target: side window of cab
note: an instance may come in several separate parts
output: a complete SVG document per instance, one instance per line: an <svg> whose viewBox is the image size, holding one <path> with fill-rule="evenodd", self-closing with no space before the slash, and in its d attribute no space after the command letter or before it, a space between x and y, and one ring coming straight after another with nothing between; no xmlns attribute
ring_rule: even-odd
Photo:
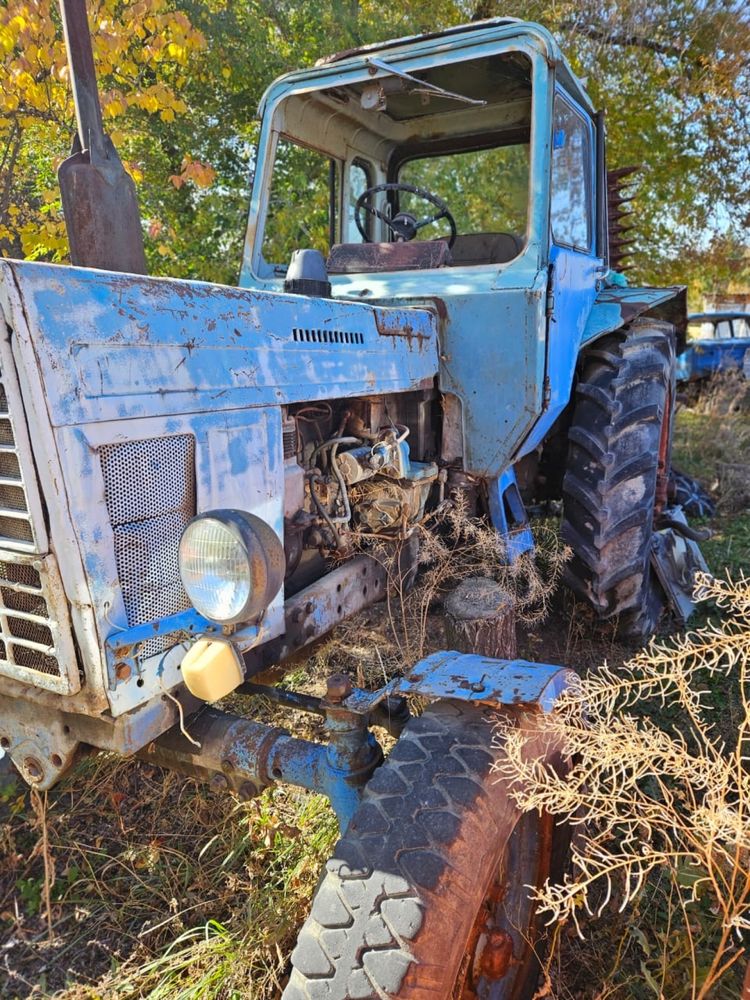
<svg viewBox="0 0 750 1000"><path fill-rule="evenodd" d="M336 224L335 218L337 163L318 150L303 146L283 136L277 141L262 248L263 259L283 273L294 250L301 248L315 248L327 256Z"/></svg>
<svg viewBox="0 0 750 1000"><path fill-rule="evenodd" d="M556 244L588 253L592 250L594 229L593 222L592 139L590 122L558 92L554 99L551 187L551 222L553 238Z"/></svg>

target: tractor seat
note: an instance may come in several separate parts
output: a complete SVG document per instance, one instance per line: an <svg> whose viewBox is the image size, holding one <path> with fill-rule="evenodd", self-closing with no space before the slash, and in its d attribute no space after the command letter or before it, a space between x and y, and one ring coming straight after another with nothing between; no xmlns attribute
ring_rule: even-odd
<svg viewBox="0 0 750 1000"><path fill-rule="evenodd" d="M428 269L447 266L452 259L446 239L429 241L336 244L331 248L327 263L328 274L364 273L406 270Z"/></svg>
<svg viewBox="0 0 750 1000"><path fill-rule="evenodd" d="M473 233L457 236L451 250L452 266L466 266L486 264L497 264L506 263L514 259L522 251L524 240L510 233Z"/></svg>
<svg viewBox="0 0 750 1000"><path fill-rule="evenodd" d="M381 271L429 269L450 266L465 266L506 263L515 258L523 247L523 239L509 233L475 233L456 236L453 247L449 249L447 239L403 242L337 244L331 247L327 263L328 274L369 273Z"/></svg>

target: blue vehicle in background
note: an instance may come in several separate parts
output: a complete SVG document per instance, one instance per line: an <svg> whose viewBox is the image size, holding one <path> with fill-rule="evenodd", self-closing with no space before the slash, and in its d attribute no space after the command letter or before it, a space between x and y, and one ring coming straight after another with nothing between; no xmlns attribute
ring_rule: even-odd
<svg viewBox="0 0 750 1000"><path fill-rule="evenodd" d="M702 383L719 373L732 372L741 372L745 378L750 378L750 313L723 311L690 314L688 318L687 341L684 349L677 357L676 374L679 383Z"/></svg>

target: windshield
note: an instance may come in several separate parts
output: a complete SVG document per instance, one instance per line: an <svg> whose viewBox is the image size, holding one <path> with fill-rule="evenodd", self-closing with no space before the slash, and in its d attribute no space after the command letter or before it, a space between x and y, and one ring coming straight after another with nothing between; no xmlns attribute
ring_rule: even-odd
<svg viewBox="0 0 750 1000"><path fill-rule="evenodd" d="M388 269L398 259L400 267L458 266L507 263L515 258L525 247L530 183L532 101L531 60L515 50L406 72L384 60L371 60L372 75L338 86L291 95L278 104L272 123L279 136L264 195L267 207L261 239L261 272L283 275L293 252L299 248L315 248L329 258L329 273ZM450 251L424 244L455 236ZM394 255L391 244L403 241L416 244ZM420 188L420 194L399 189L399 185Z"/></svg>
<svg viewBox="0 0 750 1000"><path fill-rule="evenodd" d="M688 324L688 340L706 340L710 339L721 340L732 338L750 338L750 317L741 316L727 317L718 317L690 320Z"/></svg>
<svg viewBox="0 0 750 1000"><path fill-rule="evenodd" d="M525 142L495 148L410 160L399 169L398 180L427 190L445 201L456 223L457 232L461 235L487 233L506 233L522 240L525 236L529 177L529 143ZM432 212L432 207L417 195L399 194L398 208L421 217ZM449 233L447 223L442 219L439 224L426 226L418 232L417 239L432 239Z"/></svg>

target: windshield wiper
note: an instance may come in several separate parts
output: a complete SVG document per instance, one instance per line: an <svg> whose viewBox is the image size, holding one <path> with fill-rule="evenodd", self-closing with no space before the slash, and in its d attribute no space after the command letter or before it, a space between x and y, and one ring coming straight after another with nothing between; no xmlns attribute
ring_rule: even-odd
<svg viewBox="0 0 750 1000"><path fill-rule="evenodd" d="M429 83L396 68L375 57L367 57L365 62L374 67L416 85L413 89L414 92L437 94L446 98L476 106L486 106L487 100L473 99L445 89L436 85Z"/></svg>

